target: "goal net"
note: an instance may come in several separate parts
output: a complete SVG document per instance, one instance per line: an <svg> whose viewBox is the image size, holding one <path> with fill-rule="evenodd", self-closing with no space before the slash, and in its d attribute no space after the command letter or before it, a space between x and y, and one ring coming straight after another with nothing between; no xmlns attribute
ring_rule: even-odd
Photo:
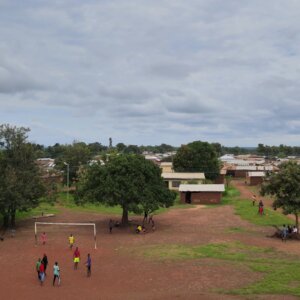
<svg viewBox="0 0 300 300"><path fill-rule="evenodd" d="M46 222L35 222L34 228L35 236L35 242L37 246L38 240L38 236L37 238L38 232L38 227L39 225L44 226L48 226L46 225L53 226L84 226L84 227L88 226L93 227L94 242L94 246L96 250L97 248L96 230L96 224L94 223L64 223Z"/></svg>

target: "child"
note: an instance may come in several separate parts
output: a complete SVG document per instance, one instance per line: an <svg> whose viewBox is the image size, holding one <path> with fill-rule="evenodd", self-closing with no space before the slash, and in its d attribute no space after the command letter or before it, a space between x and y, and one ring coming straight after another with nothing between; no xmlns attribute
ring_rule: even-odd
<svg viewBox="0 0 300 300"><path fill-rule="evenodd" d="M41 242L44 246L46 244L47 236L45 232L44 231L41 235Z"/></svg>
<svg viewBox="0 0 300 300"><path fill-rule="evenodd" d="M74 270L77 270L78 266L78 264L80 261L80 252L77 246L76 248L73 255L74 266Z"/></svg>
<svg viewBox="0 0 300 300"><path fill-rule="evenodd" d="M45 277L45 270L43 262L41 262L39 269L39 277L41 285L42 287Z"/></svg>
<svg viewBox="0 0 300 300"><path fill-rule="evenodd" d="M75 242L75 239L73 235L71 234L70 233L69 240L69 246L72 251L73 246Z"/></svg>
<svg viewBox="0 0 300 300"><path fill-rule="evenodd" d="M55 285L56 277L58 280L58 285L60 285L60 269L58 265L58 261L57 263L56 261L53 267L53 272L54 276L53 281L53 286Z"/></svg>
<svg viewBox="0 0 300 300"><path fill-rule="evenodd" d="M254 207L256 203L257 198L256 200L256 196L254 193L252 197L252 203Z"/></svg>
<svg viewBox="0 0 300 300"><path fill-rule="evenodd" d="M137 234L142 232L142 226L141 225L137 225L136 230L136 232Z"/></svg>
<svg viewBox="0 0 300 300"><path fill-rule="evenodd" d="M36 263L36 270L37 272L38 280L40 280L40 269L39 271L41 263L41 261L40 257Z"/></svg>
<svg viewBox="0 0 300 300"><path fill-rule="evenodd" d="M285 241L286 242L288 231L286 226L285 225L284 223L282 230L282 241Z"/></svg>
<svg viewBox="0 0 300 300"><path fill-rule="evenodd" d="M264 205L262 200L260 200L259 203L259 211L258 211L260 215L263 215L264 211Z"/></svg>
<svg viewBox="0 0 300 300"><path fill-rule="evenodd" d="M41 262L44 264L44 271L46 277L46 271L48 263L48 259L46 254L45 253Z"/></svg>
<svg viewBox="0 0 300 300"><path fill-rule="evenodd" d="M87 268L87 277L90 277L91 275L91 258L89 253L87 256L86 266Z"/></svg>

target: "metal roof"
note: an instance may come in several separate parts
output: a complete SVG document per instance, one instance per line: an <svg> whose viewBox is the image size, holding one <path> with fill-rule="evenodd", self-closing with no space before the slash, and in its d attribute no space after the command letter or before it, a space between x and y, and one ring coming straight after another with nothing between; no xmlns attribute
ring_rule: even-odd
<svg viewBox="0 0 300 300"><path fill-rule="evenodd" d="M167 173L165 172L161 174L164 179L169 179L186 180L201 179L205 179L205 177L204 173L187 173L179 172Z"/></svg>
<svg viewBox="0 0 300 300"><path fill-rule="evenodd" d="M248 172L248 177L265 177L265 172Z"/></svg>
<svg viewBox="0 0 300 300"><path fill-rule="evenodd" d="M257 167L255 166L236 166L236 170L242 170L246 171L251 170L252 171L257 170Z"/></svg>
<svg viewBox="0 0 300 300"><path fill-rule="evenodd" d="M223 192L225 191L225 187L224 184L181 184L179 187L179 191L182 192L219 192Z"/></svg>

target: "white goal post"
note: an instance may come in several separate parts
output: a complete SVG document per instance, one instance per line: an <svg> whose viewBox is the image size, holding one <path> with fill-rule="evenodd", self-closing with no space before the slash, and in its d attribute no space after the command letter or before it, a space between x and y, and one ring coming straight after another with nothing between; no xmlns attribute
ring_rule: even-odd
<svg viewBox="0 0 300 300"><path fill-rule="evenodd" d="M52 225L69 226L93 226L94 230L94 245L96 250L97 248L96 231L96 224L94 223L62 223L44 222L35 222L35 229L34 227L35 233L35 240L36 246L38 241L37 236L37 225Z"/></svg>

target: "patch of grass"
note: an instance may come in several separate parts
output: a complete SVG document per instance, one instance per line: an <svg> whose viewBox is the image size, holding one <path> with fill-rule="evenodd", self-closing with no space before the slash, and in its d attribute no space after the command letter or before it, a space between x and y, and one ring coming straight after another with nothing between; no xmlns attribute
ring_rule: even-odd
<svg viewBox="0 0 300 300"><path fill-rule="evenodd" d="M112 207L106 206L102 204L87 203L83 205L78 205L75 203L73 194L70 193L68 198L68 194L64 192L60 192L59 195L58 200L58 204L69 209L75 210L76 211L93 212L107 214L116 214L120 215L122 214L122 210L121 206L116 206Z"/></svg>
<svg viewBox="0 0 300 300"><path fill-rule="evenodd" d="M121 215L122 214L122 210L121 206L117 205L112 207L101 204L87 203L83 205L78 205L75 203L73 194L69 193L69 199L66 192L62 192L60 194L59 192L58 202L61 206L77 211L93 212L107 214ZM168 208L164 208L162 207L155 211L154 213L155 215L159 214L164 213L172 209L185 208L183 209L195 207L194 205L188 205L180 203L179 194L177 194L177 196L175 200L174 206ZM132 216L136 214L132 213L128 214Z"/></svg>
<svg viewBox="0 0 300 300"><path fill-rule="evenodd" d="M59 209L53 205L49 204L50 203L41 202L39 206L26 212L22 212L18 211L16 215L16 219L19 220L21 220L29 218L36 216L41 216L43 212L43 214L57 214L59 213Z"/></svg>
<svg viewBox="0 0 300 300"><path fill-rule="evenodd" d="M254 224L262 226L271 226L275 225L278 226L282 226L282 224L295 224L292 220L278 211L275 211L269 208L264 208L265 214L262 216L258 214L258 207L256 206L253 207L251 199L240 199L239 196L240 194L238 190L232 187L226 188L226 189L226 190L222 199L221 205L233 205L235 209L235 214L239 215L243 219L248 221Z"/></svg>
<svg viewBox="0 0 300 300"><path fill-rule="evenodd" d="M275 225L278 226L282 226L282 224L294 224L293 220L289 218L281 213L265 207L264 210L264 215L258 214L258 206L253 207L252 202L247 199L235 199L228 202L233 205L235 209L235 213L241 217L241 218L246 220L254 224L262 226L271 226Z"/></svg>
<svg viewBox="0 0 300 300"><path fill-rule="evenodd" d="M246 267L251 271L261 273L263 277L258 281L244 287L227 291L221 291L230 294L252 295L255 294L270 294L291 295L300 296L300 272L298 271L300 267L299 257L277 251L272 248L266 248L246 245L239 242L233 243L209 244L200 246L184 245L158 245L143 250L143 253L146 257L171 260L200 259L210 258L218 260L220 264L224 261L232 263L237 266L242 266Z"/></svg>
<svg viewBox="0 0 300 300"><path fill-rule="evenodd" d="M240 227L229 227L231 228L227 228L225 231L229 233L244 233L248 231L244 228Z"/></svg>

